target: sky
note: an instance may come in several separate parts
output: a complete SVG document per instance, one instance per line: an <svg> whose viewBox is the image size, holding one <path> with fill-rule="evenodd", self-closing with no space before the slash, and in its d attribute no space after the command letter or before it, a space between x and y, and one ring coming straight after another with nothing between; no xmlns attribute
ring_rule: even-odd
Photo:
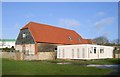
<svg viewBox="0 0 120 77"><path fill-rule="evenodd" d="M2 5L2 38L9 39L16 39L19 33L21 28L31 21L39 23L47 24L55 26L69 29L74 30L84 38L87 38L92 39L101 36L106 36L109 40L113 40L118 38L118 3L116 2L3 2Z"/></svg>

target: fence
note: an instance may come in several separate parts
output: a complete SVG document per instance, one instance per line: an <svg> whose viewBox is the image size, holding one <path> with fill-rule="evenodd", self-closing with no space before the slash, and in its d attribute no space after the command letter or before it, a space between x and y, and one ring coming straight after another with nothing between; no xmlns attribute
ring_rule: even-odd
<svg viewBox="0 0 120 77"><path fill-rule="evenodd" d="M22 58L23 54L24 53L18 52L0 52L2 54L2 58L5 58L17 60L23 60L23 56Z"/></svg>
<svg viewBox="0 0 120 77"><path fill-rule="evenodd" d="M115 58L120 58L120 54L115 54Z"/></svg>

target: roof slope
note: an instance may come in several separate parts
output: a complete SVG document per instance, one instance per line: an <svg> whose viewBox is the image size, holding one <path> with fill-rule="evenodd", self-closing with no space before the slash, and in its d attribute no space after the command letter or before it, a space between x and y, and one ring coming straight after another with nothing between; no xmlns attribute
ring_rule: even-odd
<svg viewBox="0 0 120 77"><path fill-rule="evenodd" d="M88 44L92 44L94 42L90 39L84 39L86 40Z"/></svg>
<svg viewBox="0 0 120 77"><path fill-rule="evenodd" d="M48 43L63 44L87 44L88 43L87 40L83 39L80 35L75 32L75 31L67 29L56 27L44 24L34 23L36 22L31 22L29 23L20 30L28 29L29 29L29 30L33 37L35 42L44 42ZM71 41L69 38L69 37L72 39ZM77 39L80 38L80 41Z"/></svg>

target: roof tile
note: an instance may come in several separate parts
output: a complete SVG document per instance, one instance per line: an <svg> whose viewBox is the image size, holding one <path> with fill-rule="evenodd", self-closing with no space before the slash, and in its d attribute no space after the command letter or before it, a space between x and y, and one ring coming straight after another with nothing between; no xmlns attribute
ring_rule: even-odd
<svg viewBox="0 0 120 77"><path fill-rule="evenodd" d="M58 27L48 25L44 24L40 24L35 22L31 22L29 23L20 30L23 30L27 28L28 28L31 33L33 37L35 42L45 42L49 43L62 44L87 44L88 42L88 41L84 39L77 33L73 30L66 29ZM71 41L68 37L70 36L72 39ZM80 38L80 41L77 39Z"/></svg>

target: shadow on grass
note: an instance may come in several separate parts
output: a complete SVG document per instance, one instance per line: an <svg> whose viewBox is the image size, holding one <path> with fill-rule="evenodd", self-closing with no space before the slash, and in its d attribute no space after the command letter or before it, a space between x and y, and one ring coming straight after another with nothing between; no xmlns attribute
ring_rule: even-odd
<svg viewBox="0 0 120 77"><path fill-rule="evenodd" d="M108 62L115 64L120 64L120 59L108 59Z"/></svg>

